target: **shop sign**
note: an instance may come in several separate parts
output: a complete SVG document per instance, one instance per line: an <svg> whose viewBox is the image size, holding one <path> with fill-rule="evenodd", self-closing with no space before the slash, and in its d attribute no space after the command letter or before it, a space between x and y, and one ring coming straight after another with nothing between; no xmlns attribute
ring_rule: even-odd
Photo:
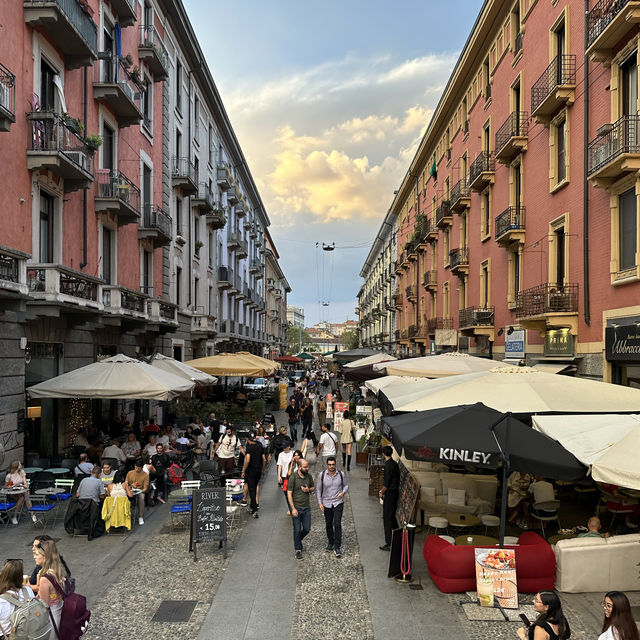
<svg viewBox="0 0 640 640"><path fill-rule="evenodd" d="M525 330L519 329L521 330L514 330L511 334L507 333L505 336L505 359L521 359L525 358Z"/></svg>
<svg viewBox="0 0 640 640"><path fill-rule="evenodd" d="M640 329L634 324L630 325L605 328L605 356L608 361L640 362Z"/></svg>
<svg viewBox="0 0 640 640"><path fill-rule="evenodd" d="M545 335L544 356L556 356L571 357L574 355L573 342L573 337L568 328L548 330Z"/></svg>

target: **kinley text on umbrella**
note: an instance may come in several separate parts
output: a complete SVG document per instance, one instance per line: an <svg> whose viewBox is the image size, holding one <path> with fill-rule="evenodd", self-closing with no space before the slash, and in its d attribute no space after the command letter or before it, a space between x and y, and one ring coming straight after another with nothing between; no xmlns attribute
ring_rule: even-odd
<svg viewBox="0 0 640 640"><path fill-rule="evenodd" d="M450 461L461 461L469 463L476 463L488 464L491 458L491 454L482 452L448 448L440 448L439 456L441 460Z"/></svg>

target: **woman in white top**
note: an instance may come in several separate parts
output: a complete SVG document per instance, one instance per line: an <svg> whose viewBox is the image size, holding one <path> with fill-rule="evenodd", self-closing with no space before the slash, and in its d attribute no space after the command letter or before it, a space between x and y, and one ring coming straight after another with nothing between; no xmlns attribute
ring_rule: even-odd
<svg viewBox="0 0 640 640"><path fill-rule="evenodd" d="M602 604L604 611L604 618L602 632L597 640L639 640L639 634L637 626L633 616L628 598L623 592L617 591L611 591L606 593Z"/></svg>
<svg viewBox="0 0 640 640"><path fill-rule="evenodd" d="M8 593L18 598L21 602L34 597L34 593L28 585L23 585L23 566L21 561L17 560L7 560L0 572L0 594ZM10 617L16 606L0 597L0 626L3 636L9 637L11 630Z"/></svg>
<svg viewBox="0 0 640 640"><path fill-rule="evenodd" d="M17 525L18 521L15 514L19 514L21 510L23 502L26 501L27 508L31 508L32 504L28 492L28 484L26 476L22 468L20 461L14 459L11 463L4 482L4 488L12 491L7 497L11 502L15 500L16 505L12 519L12 524ZM37 521L35 514L31 513L31 517L33 522Z"/></svg>

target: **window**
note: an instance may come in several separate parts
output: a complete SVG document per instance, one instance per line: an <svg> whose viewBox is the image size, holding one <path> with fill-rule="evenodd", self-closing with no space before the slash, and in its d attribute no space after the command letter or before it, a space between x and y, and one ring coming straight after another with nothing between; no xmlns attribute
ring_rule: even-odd
<svg viewBox="0 0 640 640"><path fill-rule="evenodd" d="M200 141L199 138L200 111L200 103L199 98L195 95L194 102L194 140L198 145Z"/></svg>
<svg viewBox="0 0 640 640"><path fill-rule="evenodd" d="M449 259L450 243L450 230L448 227L443 230L443 249L444 255L443 257L445 266L449 265L450 257Z"/></svg>
<svg viewBox="0 0 640 640"><path fill-rule="evenodd" d="M491 129L490 122L486 122L483 127L482 138L482 150L485 152L489 152L491 149Z"/></svg>
<svg viewBox="0 0 640 640"><path fill-rule="evenodd" d="M213 269L214 263L214 248L213 233L209 231L208 238L208 266Z"/></svg>
<svg viewBox="0 0 640 640"><path fill-rule="evenodd" d="M214 298L213 287L209 285L208 292L208 315L213 317L214 313Z"/></svg>
<svg viewBox="0 0 640 640"><path fill-rule="evenodd" d="M41 191L40 194L39 241L39 263L51 263L55 261L54 256L54 212L55 200L53 196Z"/></svg>
<svg viewBox="0 0 640 640"><path fill-rule="evenodd" d="M619 260L618 271L622 271L636 266L637 236L637 201L635 191L633 188L619 195Z"/></svg>
<svg viewBox="0 0 640 640"><path fill-rule="evenodd" d="M145 220L143 220L143 224L150 224L150 220L152 201L152 172L150 167L143 163L142 189L143 209Z"/></svg>
<svg viewBox="0 0 640 640"><path fill-rule="evenodd" d="M197 314L199 311L198 306L199 308L199 291L200 279L196 277L194 279L194 290L193 309Z"/></svg>
<svg viewBox="0 0 640 640"><path fill-rule="evenodd" d="M520 7L519 0L517 0L511 13L511 27L512 49L514 53L518 53L522 48L522 38L520 14Z"/></svg>
<svg viewBox="0 0 640 640"><path fill-rule="evenodd" d="M41 59L40 106L41 110L46 111L54 111L56 107L55 100L54 78L57 72L46 60Z"/></svg>
<svg viewBox="0 0 640 640"><path fill-rule="evenodd" d="M563 226L555 228L554 232L555 248L556 271L555 269L556 277L555 282L559 288L563 286L565 282L565 230Z"/></svg>
<svg viewBox="0 0 640 640"><path fill-rule="evenodd" d="M560 183L566 179L567 174L566 159L566 141L565 136L566 124L566 120L562 119L556 126L556 142L557 182Z"/></svg>
<svg viewBox="0 0 640 640"><path fill-rule="evenodd" d="M449 282L445 282L443 286L443 318L450 318L450 293Z"/></svg>
<svg viewBox="0 0 640 640"><path fill-rule="evenodd" d="M215 147L213 137L213 128L210 123L208 130L208 160L209 164L213 166L214 162L214 157L213 159Z"/></svg>
<svg viewBox="0 0 640 640"><path fill-rule="evenodd" d="M637 115L638 111L637 105L638 99L638 78L637 55L637 51L635 51L620 65L621 77L621 98L622 102L621 107L621 115L626 116L632 116Z"/></svg>
<svg viewBox="0 0 640 640"><path fill-rule="evenodd" d="M490 236L491 230L491 189L487 188L482 192L481 199L481 239L484 240Z"/></svg>
<svg viewBox="0 0 640 640"><path fill-rule="evenodd" d="M102 261L102 277L107 285L115 282L114 266L114 234L112 230L103 226L102 229L102 253L101 257Z"/></svg>
<svg viewBox="0 0 640 640"><path fill-rule="evenodd" d="M153 291L153 253L144 249L142 252L142 280L141 287L143 292L148 295L152 295Z"/></svg>
<svg viewBox="0 0 640 640"><path fill-rule="evenodd" d="M462 277L463 278L459 278L458 285L458 307L460 311L466 308L466 301L467 295L466 278Z"/></svg>
<svg viewBox="0 0 640 640"><path fill-rule="evenodd" d="M103 125L103 144L101 150L102 154L102 168L112 170L116 168L115 153L115 131L105 123Z"/></svg>
<svg viewBox="0 0 640 640"><path fill-rule="evenodd" d="M489 57L487 57L483 63L482 70L482 78L484 86L484 93L485 99L489 99L491 96L490 71Z"/></svg>
<svg viewBox="0 0 640 640"><path fill-rule="evenodd" d="M514 250L510 250L508 253L508 304L511 309L516 304L517 298L520 291L522 260L520 245Z"/></svg>
<svg viewBox="0 0 640 640"><path fill-rule="evenodd" d="M487 260L481 264L480 275L480 303L483 308L487 308L489 305L489 264Z"/></svg>
<svg viewBox="0 0 640 640"><path fill-rule="evenodd" d="M177 235L183 235L182 224L182 200L177 196L175 201L176 217L176 231Z"/></svg>
<svg viewBox="0 0 640 640"><path fill-rule="evenodd" d="M176 71L175 75L176 85L176 107L181 114L182 110L182 67L181 63L177 61L176 64Z"/></svg>
<svg viewBox="0 0 640 640"><path fill-rule="evenodd" d="M176 303L180 308L182 305L182 268L176 266Z"/></svg>
<svg viewBox="0 0 640 640"><path fill-rule="evenodd" d="M152 118L153 86L153 82L146 80L143 76L143 85L141 91L142 106L143 120L143 124L149 134L152 135Z"/></svg>
<svg viewBox="0 0 640 640"><path fill-rule="evenodd" d="M181 156L182 140L181 142L182 137L181 133L177 130L176 131L175 153L176 160L178 160Z"/></svg>

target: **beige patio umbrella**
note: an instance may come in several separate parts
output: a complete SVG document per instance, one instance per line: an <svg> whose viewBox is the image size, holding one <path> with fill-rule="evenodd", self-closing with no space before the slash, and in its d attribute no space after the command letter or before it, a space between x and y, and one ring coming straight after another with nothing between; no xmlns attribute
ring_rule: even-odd
<svg viewBox="0 0 640 640"><path fill-rule="evenodd" d="M423 389L417 391L413 398L402 398L401 402L390 401L395 411L414 411L480 402L499 411L517 413L539 413L552 412L575 413L603 413L640 411L640 390L607 383L546 373L527 367L496 367L492 370L427 381Z"/></svg>
<svg viewBox="0 0 640 640"><path fill-rule="evenodd" d="M424 383L429 381L423 378L403 376L395 376L390 375L365 381L364 385L376 394L381 391L390 390L391 395L401 393L402 389L406 389L410 386L414 390L423 388Z"/></svg>
<svg viewBox="0 0 640 640"><path fill-rule="evenodd" d="M151 366L186 379L190 380L197 385L211 385L217 383L217 378L175 359L156 352L150 363Z"/></svg>
<svg viewBox="0 0 640 640"><path fill-rule="evenodd" d="M556 440L584 464L591 467L591 476L597 481L640 490L640 467L638 463L638 454L640 450L640 416L636 414L609 414L565 416L532 416L533 427Z"/></svg>
<svg viewBox="0 0 640 640"><path fill-rule="evenodd" d="M74 370L27 388L30 398L78 398L101 399L146 399L169 400L194 388L194 382L122 354L116 355Z"/></svg>
<svg viewBox="0 0 640 640"><path fill-rule="evenodd" d="M236 353L244 356L258 363L263 364L267 368L271 368L273 369L272 373L281 368L281 364L272 360L258 356L249 352L240 351ZM266 375L271 375L270 373Z"/></svg>
<svg viewBox="0 0 640 640"><path fill-rule="evenodd" d="M241 353L221 353L216 355L210 356L189 361L185 363L199 370L214 376L235 376L239 377L254 376L270 376L275 370L274 363L267 361L269 365L255 360L256 356L248 357Z"/></svg>
<svg viewBox="0 0 640 640"><path fill-rule="evenodd" d="M345 369L361 367L361 366L374 365L377 363L388 361L395 361L397 360L393 355L382 353L377 354L365 357L346 364L342 367Z"/></svg>
<svg viewBox="0 0 640 640"><path fill-rule="evenodd" d="M489 370L497 366L497 362L488 358L481 358L464 353L456 352L451 352L432 356L428 356L399 360L394 362L373 364L374 370L385 371L387 375L408 376L416 376L428 378L439 378Z"/></svg>

